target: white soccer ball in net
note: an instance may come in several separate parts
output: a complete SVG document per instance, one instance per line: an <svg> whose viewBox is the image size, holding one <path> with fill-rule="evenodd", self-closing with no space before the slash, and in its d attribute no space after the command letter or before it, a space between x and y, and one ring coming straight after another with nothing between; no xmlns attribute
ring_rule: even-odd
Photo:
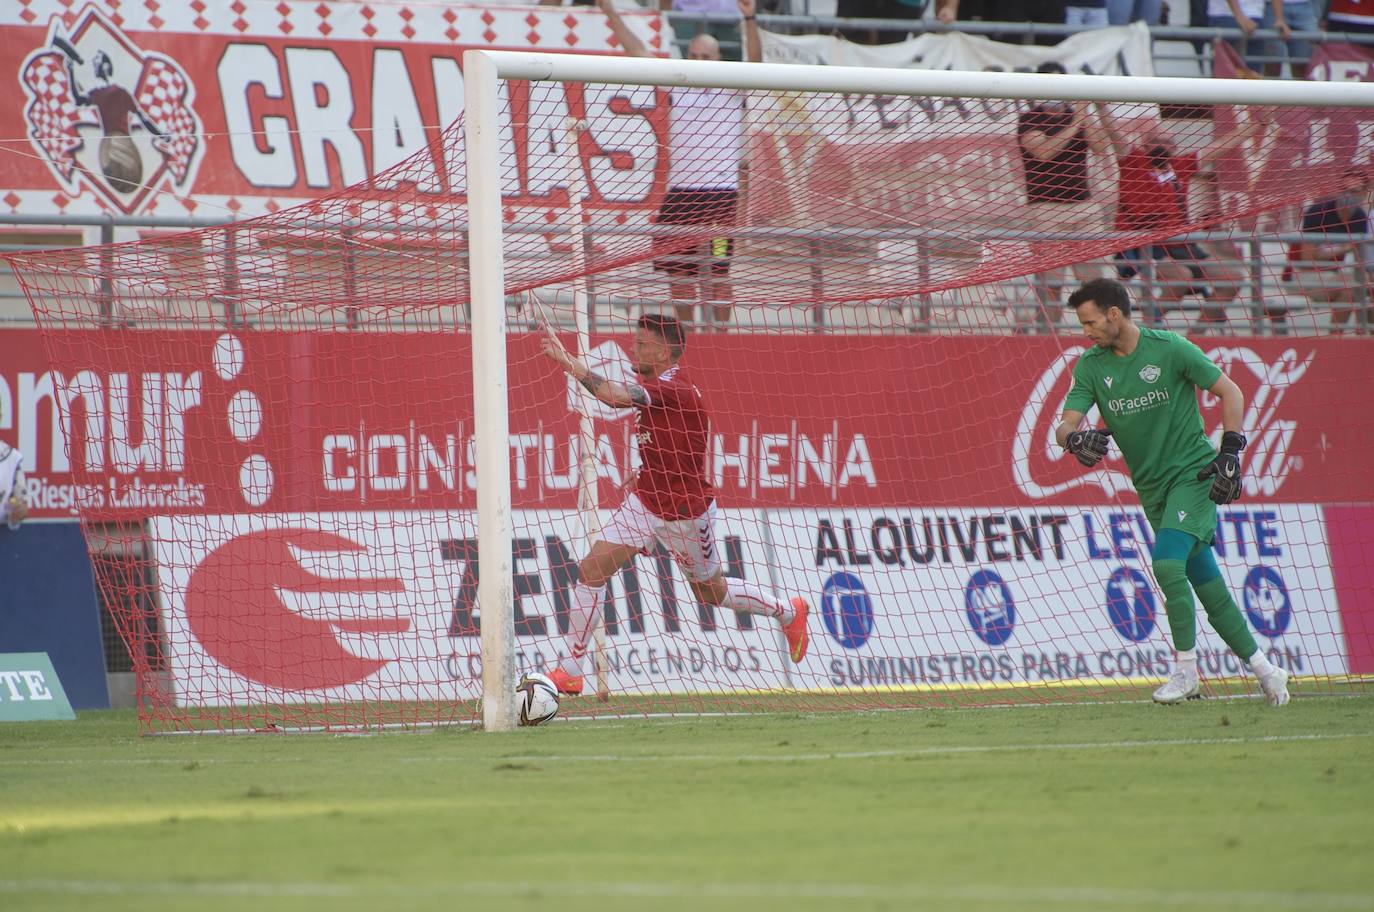
<svg viewBox="0 0 1374 912"><path fill-rule="evenodd" d="M551 720L557 715L559 708L559 697L557 689L552 680L543 674L531 673L523 676L516 687L519 709L519 721L522 726L540 725Z"/></svg>

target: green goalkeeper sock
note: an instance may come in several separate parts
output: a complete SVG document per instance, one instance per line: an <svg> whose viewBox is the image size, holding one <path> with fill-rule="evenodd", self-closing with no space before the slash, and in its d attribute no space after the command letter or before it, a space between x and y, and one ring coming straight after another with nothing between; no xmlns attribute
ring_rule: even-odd
<svg viewBox="0 0 1374 912"><path fill-rule="evenodd" d="M1185 562L1181 560L1156 560L1153 564L1154 573L1165 600L1165 606L1174 647L1179 653L1194 649L1196 636L1196 604L1186 575Z"/></svg>
<svg viewBox="0 0 1374 912"><path fill-rule="evenodd" d="M1208 617L1211 625L1236 655L1244 661L1248 661L1258 650L1258 645L1250 631L1247 623L1222 579L1219 577L1195 589Z"/></svg>
<svg viewBox="0 0 1374 912"><path fill-rule="evenodd" d="M1260 650L1243 615L1233 599L1216 563L1211 549L1204 545L1201 550L1193 555L1187 563L1187 575L1206 612L1211 625L1236 655L1243 661L1249 661Z"/></svg>
<svg viewBox="0 0 1374 912"><path fill-rule="evenodd" d="M1165 600L1165 607L1175 649L1180 652L1188 652L1194 648L1196 639L1196 606L1186 570L1188 556L1198 541L1195 537L1176 529L1165 529L1158 533L1152 554L1154 575Z"/></svg>

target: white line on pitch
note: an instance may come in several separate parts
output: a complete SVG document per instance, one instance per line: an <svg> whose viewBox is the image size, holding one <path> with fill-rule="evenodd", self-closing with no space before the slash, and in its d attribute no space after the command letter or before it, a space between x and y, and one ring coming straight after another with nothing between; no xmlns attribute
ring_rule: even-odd
<svg viewBox="0 0 1374 912"><path fill-rule="evenodd" d="M1247 891L1135 889L1087 886L1025 886L1021 887L911 884L888 886L847 883L696 883L674 884L629 882L575 883L459 882L428 885L318 883L314 882L278 883L263 881L192 882L140 880L135 882L38 879L30 880L0 880L0 894L111 895L364 898L369 897L512 897L536 895L549 900L564 897L629 897L651 899L787 899L925 901L964 902L1024 909L1031 903L1058 908L1062 906L1239 909L1260 908L1298 912L1367 912L1374 909L1374 895L1354 893L1298 893Z"/></svg>
<svg viewBox="0 0 1374 912"><path fill-rule="evenodd" d="M1227 738L1130 740L1099 742L984 745L954 745L844 752L822 752L806 754L737 754L733 755L687 754L514 755L500 758L507 761L550 762L800 762L940 755L1035 751L1131 750L1144 748L1341 740L1371 738L1374 732L1354 733L1272 735ZM454 757L444 756L400 758L398 762L447 762Z"/></svg>
<svg viewBox="0 0 1374 912"><path fill-rule="evenodd" d="M405 763L578 762L615 763L655 762L804 762L1032 751L1054 751L1131 750L1164 747L1207 746L1350 740L1374 738L1374 732L1345 732L1179 739L1149 739L1096 742L1038 743L985 745L944 745L862 751L777 754L486 754L449 753L392 758L391 762ZM313 756L221 758L180 757L172 758L22 758L0 759L0 766L173 765L194 763L203 766L232 764L357 763L357 756L344 757Z"/></svg>

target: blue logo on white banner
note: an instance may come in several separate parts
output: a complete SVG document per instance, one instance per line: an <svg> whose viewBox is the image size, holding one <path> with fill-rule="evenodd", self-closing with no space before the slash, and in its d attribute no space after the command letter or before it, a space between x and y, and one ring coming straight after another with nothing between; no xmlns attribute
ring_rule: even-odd
<svg viewBox="0 0 1374 912"><path fill-rule="evenodd" d="M1250 569L1246 577L1243 590L1243 600L1246 613L1256 632L1271 639L1281 636L1287 629L1292 619L1291 602L1285 583L1277 570L1260 564Z"/></svg>
<svg viewBox="0 0 1374 912"><path fill-rule="evenodd" d="M966 586L965 593L966 612L971 626L975 634L988 645L997 646L1007 641L1013 634L1015 623L1015 608L1011 592L1001 577L991 570L979 570L971 576Z"/></svg>
<svg viewBox="0 0 1374 912"><path fill-rule="evenodd" d="M845 649L858 649L864 645L872 632L874 619L871 599L858 575L846 572L839 572L830 576L823 585L822 604L823 621L830 636Z"/></svg>
<svg viewBox="0 0 1374 912"><path fill-rule="evenodd" d="M1142 642L1150 637L1156 626L1155 604L1153 591L1143 573L1137 569L1119 566L1108 579L1106 586L1107 611L1112 625L1121 636L1132 642Z"/></svg>

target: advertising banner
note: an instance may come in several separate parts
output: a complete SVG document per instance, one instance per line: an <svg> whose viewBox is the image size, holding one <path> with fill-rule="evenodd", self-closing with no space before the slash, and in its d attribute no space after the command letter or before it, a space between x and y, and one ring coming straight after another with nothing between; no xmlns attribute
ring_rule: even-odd
<svg viewBox="0 0 1374 912"><path fill-rule="evenodd" d="M1374 113L1367 109L1324 109L1318 106L1285 106L1272 111L1273 125L1265 130L1258 142L1244 146L1245 168L1224 170L1219 173L1224 206L1241 205L1273 183L1291 179L1292 174L1303 174L1315 181L1327 181L1333 174L1352 169L1367 169L1374 164ZM1374 67L1374 54L1351 45L1315 43L1307 78L1320 81L1357 81L1368 79ZM1231 46L1220 40L1213 42L1214 54L1213 76L1219 78L1258 78ZM1237 128L1240 119L1254 116L1254 111L1232 106L1220 106L1215 109L1215 129L1222 134Z"/></svg>
<svg viewBox="0 0 1374 912"><path fill-rule="evenodd" d="M29 503L34 517L72 517L84 502L93 516L128 519L171 513L465 510L475 503L469 336L445 333L69 332L50 336L79 368L68 374L48 370L37 331L0 333L0 439L22 452ZM1042 338L700 334L691 341L684 364L705 397L712 424L707 468L723 508L922 505L1105 505L1134 502L1129 477L1116 448L1100 466L1086 471L1053 442L1079 346ZM1365 386L1374 346L1351 338L1223 339L1203 346L1246 393L1246 499L1258 502L1369 502L1366 454L1374 450L1374 426L1345 405L1345 391ZM540 355L537 334L517 334L509 340L512 493L518 508L573 508L577 502L578 391ZM600 503L613 503L637 460L631 415L602 409L594 421ZM606 377L629 377L629 336L594 336L589 362ZM1220 404L1205 393L1201 399L1205 431L1219 438Z"/></svg>
<svg viewBox="0 0 1374 912"><path fill-rule="evenodd" d="M138 3L25 0L0 5L0 59L4 60L8 91L0 92L0 122L7 137L27 138L31 155L9 155L0 166L0 201L12 212L241 217L266 213L349 186L363 197L390 199L398 187L374 178L413 156L427 157L428 182L413 187L424 199L449 200L464 194L461 144L445 143L441 134L463 111L462 53L473 48L620 54L603 14L594 7L339 2L332 0L236 0L232 3ZM593 183L599 169L633 170L648 195L658 172L656 132L665 128L655 91L592 92L570 85L561 101L564 113L588 120L592 140L587 155ZM563 198L557 187L524 180L532 156L558 154L564 118L547 118L541 129L529 129L508 113L504 139L521 166L506 191L511 203L538 207ZM662 14L626 9L624 18L652 51L667 53ZM520 84L506 100L517 110L530 105L528 84ZM558 183L566 170L561 167L538 179ZM639 138L640 155L624 147L626 136Z"/></svg>
<svg viewBox="0 0 1374 912"><path fill-rule="evenodd" d="M252 701L299 702L323 699L435 700L473 698L481 693L480 614L477 605L476 523L471 512L446 513L198 516L155 519L150 528L159 566L163 630L176 698L181 705L219 705ZM607 605L607 657L611 687L618 692L736 691L783 686L788 678L776 623L696 605L671 556L664 552L641 557L615 577ZM517 662L520 671L544 671L559 659L580 548L577 513L570 511L523 511L516 516L515 567ZM754 515L727 511L717 530L728 574L753 579L764 571L763 534Z"/></svg>
<svg viewBox="0 0 1374 912"><path fill-rule="evenodd" d="M1134 76L1154 76L1149 28L1142 22L1127 26L1084 30L1051 46L1012 44L962 32L925 33L905 41L872 46L853 43L836 35L791 35L762 31L764 62L985 71L1034 71L1041 62L1053 61L1063 65L1068 72Z"/></svg>
<svg viewBox="0 0 1374 912"><path fill-rule="evenodd" d="M971 686L1140 678L1167 675L1172 659L1164 610L1147 574L1150 532L1138 509L897 509L725 510L716 523L726 573L812 602L811 649L801 666L790 666L775 621L696 604L670 555L660 550L637 558L612 580L607 601L606 658L610 688L619 693L948 685ZM162 628L177 701L183 705L366 699L401 700L472 698L479 694L481 669L475 520L468 512L159 517L151 525L161 591ZM1299 674L1343 674L1348 668L1320 510L1303 504L1222 510L1217 558L1260 643L1272 660ZM561 657L579 545L574 511L518 511L513 546L517 665L521 671L548 669ZM1208 677L1239 676L1241 664L1202 622L1199 666Z"/></svg>
<svg viewBox="0 0 1374 912"><path fill-rule="evenodd" d="M819 608L815 632L828 640L806 665L833 685L985 685L1166 676L1172 667L1172 648L1164 605L1150 575L1151 529L1139 509L892 509L778 512L773 533L783 579L806 580L808 595ZM1348 671L1340 617L1331 601L1332 578L1320 510L1304 504L1221 509L1217 529L1216 558L1262 649L1298 674L1341 674ZM1206 623L1199 608L1199 657L1204 675L1237 676L1242 667Z"/></svg>

